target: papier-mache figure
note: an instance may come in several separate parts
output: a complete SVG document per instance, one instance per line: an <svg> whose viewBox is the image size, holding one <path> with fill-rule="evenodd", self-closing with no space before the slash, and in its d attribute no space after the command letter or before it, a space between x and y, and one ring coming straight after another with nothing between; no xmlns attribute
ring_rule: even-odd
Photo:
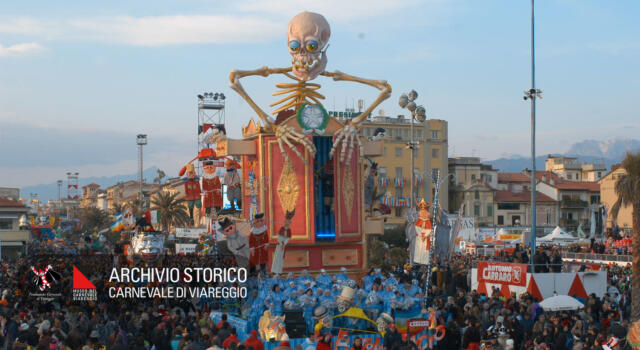
<svg viewBox="0 0 640 350"><path fill-rule="evenodd" d="M225 162L226 172L223 179L224 183L227 187L227 198L231 205L232 209L240 210L241 206L241 200L242 196L241 189L241 179L237 172L238 164L234 160L228 159Z"/></svg>
<svg viewBox="0 0 640 350"><path fill-rule="evenodd" d="M250 264L251 268L256 269L264 270L267 262L267 248L268 242L267 221L264 213L256 213L251 223L251 234L249 238L250 244Z"/></svg>
<svg viewBox="0 0 640 350"><path fill-rule="evenodd" d="M206 215L210 217L212 208L218 213L223 206L222 192L222 185L216 173L216 168L212 160L208 160L203 163L204 173L201 180L201 187L204 194L203 206L204 206Z"/></svg>
<svg viewBox="0 0 640 350"><path fill-rule="evenodd" d="M376 320L377 328L378 332L384 336L384 335L388 329L389 325L393 323L394 321L392 317L387 313L382 313Z"/></svg>
<svg viewBox="0 0 640 350"><path fill-rule="evenodd" d="M238 266L241 267L248 268L250 251L249 242L247 237L237 231L235 223L227 217L226 217L218 222L221 230L226 237L227 245L228 249L234 254Z"/></svg>
<svg viewBox="0 0 640 350"><path fill-rule="evenodd" d="M285 220L282 228L279 230L277 240L278 238L278 243L275 250L272 264L271 268L271 272L281 274L283 270L285 249L291 237L291 227L290 229L291 222L295 214L295 209L292 211L287 211L285 216Z"/></svg>
<svg viewBox="0 0 640 350"><path fill-rule="evenodd" d="M185 166L186 170L185 176L183 179L184 183L185 195L189 212L189 216L193 224L194 216L194 207L199 209L202 207L201 196L201 189L199 179L196 174L194 165L190 163Z"/></svg>
<svg viewBox="0 0 640 350"><path fill-rule="evenodd" d="M424 265L429 265L429 258L433 229L431 217L431 213L429 211L430 205L423 200L418 205L419 212L418 213L418 218L414 225L415 229L415 237L413 257L413 262Z"/></svg>

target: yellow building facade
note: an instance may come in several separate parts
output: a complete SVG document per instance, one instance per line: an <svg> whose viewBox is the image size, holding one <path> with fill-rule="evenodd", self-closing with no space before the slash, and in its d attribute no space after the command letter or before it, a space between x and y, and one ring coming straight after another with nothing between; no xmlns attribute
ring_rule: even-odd
<svg viewBox="0 0 640 350"><path fill-rule="evenodd" d="M600 190L601 202L605 207L609 215L606 217L606 228L613 228L615 221L620 229L632 230L632 206L621 206L617 219L611 216L610 213L611 209L618 198L618 197L615 191L615 184L617 179L621 176L626 175L626 169L619 167L610 172L598 181L600 185Z"/></svg>
<svg viewBox="0 0 640 350"><path fill-rule="evenodd" d="M411 139L411 124L409 118L402 116L394 117L378 116L369 119L362 124L361 137L370 140L380 136L375 133L380 128L385 130L383 141L383 154L374 160L378 165L378 177L377 181L378 191L382 191L392 211L387 218L387 223L401 223L405 221L406 210L410 207L411 189L411 149L406 145ZM418 201L423 198L428 202L432 202L434 198L435 188L432 178L439 170L441 179L440 190L440 207L447 209L448 205L448 122L440 119L429 119L422 123L414 123L413 132L415 141L419 142L419 146L414 152L414 168L415 178L414 189L415 197Z"/></svg>

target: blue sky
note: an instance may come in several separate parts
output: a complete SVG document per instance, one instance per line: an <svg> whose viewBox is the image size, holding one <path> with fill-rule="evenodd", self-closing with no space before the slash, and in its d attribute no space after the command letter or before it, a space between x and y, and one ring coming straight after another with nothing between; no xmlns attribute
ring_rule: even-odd
<svg viewBox="0 0 640 350"><path fill-rule="evenodd" d="M239 130L254 114L228 86L229 70L287 66L291 62L286 46L286 25L291 17L302 10L320 12L332 26L327 68L363 77L388 80L394 89L392 97L380 106L388 116L403 113L397 106L398 95L413 88L420 92L419 102L425 105L429 117L449 120L450 156L476 155L486 159L529 152L529 104L522 101L522 92L530 86L529 63L530 2L525 0L481 1L442 0L208 1L201 0L163 1L66 1L63 6L48 1L0 2L0 186L20 186L52 182L71 169L87 176L135 173L136 163L135 133L150 135L144 163L157 166L172 175L195 154L197 120L196 95L204 91L223 91L227 97L227 128L231 136L239 137ZM586 139L636 138L640 131L640 120L633 94L639 89L640 34L639 1L544 0L536 3L537 85L544 90L544 98L538 105L538 154L564 152L572 143ZM350 107L359 97L370 103L377 94L372 88L320 79L327 109ZM252 78L243 80L246 90L267 110L278 78Z"/></svg>

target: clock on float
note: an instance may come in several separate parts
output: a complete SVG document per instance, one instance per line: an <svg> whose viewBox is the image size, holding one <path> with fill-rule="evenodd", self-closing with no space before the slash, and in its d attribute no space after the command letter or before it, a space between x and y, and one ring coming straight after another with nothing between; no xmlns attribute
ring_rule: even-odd
<svg viewBox="0 0 640 350"><path fill-rule="evenodd" d="M329 120L329 115L322 105L318 104L312 104L304 103L298 110L297 115L297 119L305 134L309 134L314 133L318 135L323 135Z"/></svg>

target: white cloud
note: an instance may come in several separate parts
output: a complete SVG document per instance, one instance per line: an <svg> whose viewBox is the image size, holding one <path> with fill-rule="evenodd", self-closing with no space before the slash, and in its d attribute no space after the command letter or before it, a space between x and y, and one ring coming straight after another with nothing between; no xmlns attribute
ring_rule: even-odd
<svg viewBox="0 0 640 350"><path fill-rule="evenodd" d="M76 40L106 42L140 46L159 46L198 43L216 43L259 42L279 36L285 23L268 19L263 16L247 15L172 15L166 16L132 17L126 16L100 17L51 21L47 21L31 18L23 18L12 20L0 20L0 34L13 34L42 37L57 40Z"/></svg>
<svg viewBox="0 0 640 350"><path fill-rule="evenodd" d="M22 43L6 46L0 45L0 57L15 56L19 56L31 54L42 51L46 48L38 43L32 42Z"/></svg>

